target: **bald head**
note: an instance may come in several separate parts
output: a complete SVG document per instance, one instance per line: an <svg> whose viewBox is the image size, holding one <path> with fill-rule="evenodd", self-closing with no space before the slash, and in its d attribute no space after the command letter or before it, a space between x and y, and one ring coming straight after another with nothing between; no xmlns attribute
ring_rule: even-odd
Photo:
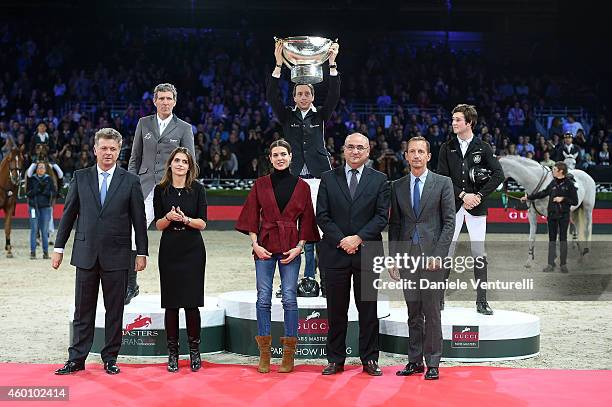
<svg viewBox="0 0 612 407"><path fill-rule="evenodd" d="M353 133L346 137L344 147L344 157L346 162L351 168L356 169L360 167L369 159L369 139L360 133Z"/></svg>
<svg viewBox="0 0 612 407"><path fill-rule="evenodd" d="M369 139L365 136L363 134L359 133L355 133L349 134L345 139L344 145L346 146L350 144L355 144L355 143L368 145L369 147Z"/></svg>

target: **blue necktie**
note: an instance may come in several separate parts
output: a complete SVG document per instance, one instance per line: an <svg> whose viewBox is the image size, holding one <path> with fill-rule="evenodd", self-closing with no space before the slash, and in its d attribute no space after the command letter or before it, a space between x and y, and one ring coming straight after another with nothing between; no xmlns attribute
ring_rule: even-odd
<svg viewBox="0 0 612 407"><path fill-rule="evenodd" d="M106 197L108 187L107 186L107 179L110 174L106 172L102 172L103 180L101 187L100 194L100 199L101 205L103 205Z"/></svg>
<svg viewBox="0 0 612 407"><path fill-rule="evenodd" d="M415 181L413 193L413 208L415 216L417 219L420 211L420 189L419 185L420 179L415 177ZM418 243L419 241L418 231L417 230L415 226L415 230L413 236L413 242Z"/></svg>

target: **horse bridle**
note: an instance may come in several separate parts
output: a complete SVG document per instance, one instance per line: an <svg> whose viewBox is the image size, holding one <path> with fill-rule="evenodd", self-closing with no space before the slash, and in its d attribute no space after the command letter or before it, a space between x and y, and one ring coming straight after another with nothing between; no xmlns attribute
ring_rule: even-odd
<svg viewBox="0 0 612 407"><path fill-rule="evenodd" d="M19 165L19 155L15 155L14 160L12 158L9 162L9 181L10 183L8 188L0 187L1 190L6 191L7 195L10 196L9 192L15 192L14 189L19 187L19 183L21 179L21 172L23 167ZM14 161L14 166L13 164Z"/></svg>
<svg viewBox="0 0 612 407"><path fill-rule="evenodd" d="M551 170L550 168L540 164L543 171L543 173L534 189L528 196L540 190L546 179ZM503 192L506 197L520 201L521 199L508 194L508 184L506 180L503 187ZM528 208L532 206L537 214L541 216L545 216L539 211L538 211L537 207L533 201L528 201Z"/></svg>

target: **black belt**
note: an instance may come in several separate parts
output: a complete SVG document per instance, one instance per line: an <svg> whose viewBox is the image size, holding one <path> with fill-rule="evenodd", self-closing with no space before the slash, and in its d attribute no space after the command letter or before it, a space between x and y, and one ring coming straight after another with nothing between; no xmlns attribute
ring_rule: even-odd
<svg viewBox="0 0 612 407"><path fill-rule="evenodd" d="M318 178L310 174L303 174L305 175L300 175L300 178L305 179L316 179Z"/></svg>

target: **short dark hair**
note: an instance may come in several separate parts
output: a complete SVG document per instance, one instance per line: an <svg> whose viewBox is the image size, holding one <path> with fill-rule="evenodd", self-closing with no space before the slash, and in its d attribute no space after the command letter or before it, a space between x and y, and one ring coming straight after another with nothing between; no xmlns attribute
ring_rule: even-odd
<svg viewBox="0 0 612 407"><path fill-rule="evenodd" d="M312 84L295 84L293 88L293 97L297 96L296 95L297 87L300 86L307 86L310 90L313 97L314 97L315 91L314 93L314 88Z"/></svg>
<svg viewBox="0 0 612 407"><path fill-rule="evenodd" d="M472 129L474 129L474 126L477 124L478 116L475 106L466 104L459 104L452 110L452 114L457 113L463 113L466 123L470 124Z"/></svg>
<svg viewBox="0 0 612 407"><path fill-rule="evenodd" d="M566 163L562 161L557 161L554 166L559 170L565 175L568 173L568 168Z"/></svg>
<svg viewBox="0 0 612 407"><path fill-rule="evenodd" d="M420 136L413 136L415 137L411 137L408 141L408 147L411 142L423 141L426 143L427 147L427 152L430 153L430 144L428 140L424 137Z"/></svg>

